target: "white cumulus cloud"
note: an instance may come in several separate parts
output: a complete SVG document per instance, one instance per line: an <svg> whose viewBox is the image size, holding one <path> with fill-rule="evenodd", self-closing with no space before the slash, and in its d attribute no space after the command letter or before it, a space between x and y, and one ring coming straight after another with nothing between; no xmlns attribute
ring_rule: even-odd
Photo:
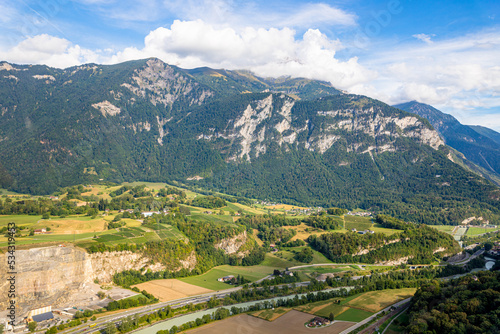
<svg viewBox="0 0 500 334"><path fill-rule="evenodd" d="M232 69L249 69L262 76L279 76L283 75L300 76L330 81L339 88L348 89L355 85L361 84L375 77L375 72L368 70L359 64L357 58L354 57L342 62L334 56L342 47L340 40L332 40L318 30L310 29L303 34L302 38L297 38L295 31L288 28L271 28L267 29L248 27L238 30L227 27L216 27L201 20L191 21L182 21L176 20L169 28L159 28L151 32L145 39L144 49L128 48L116 54L110 61L114 63L127 60L155 56L168 63L187 68L203 66Z"/></svg>
<svg viewBox="0 0 500 334"><path fill-rule="evenodd" d="M15 46L5 51L0 51L0 59L15 63L24 64L45 64L52 67L63 68L84 63L100 61L98 55L92 51L73 44L64 38L60 38L45 34L27 38Z"/></svg>

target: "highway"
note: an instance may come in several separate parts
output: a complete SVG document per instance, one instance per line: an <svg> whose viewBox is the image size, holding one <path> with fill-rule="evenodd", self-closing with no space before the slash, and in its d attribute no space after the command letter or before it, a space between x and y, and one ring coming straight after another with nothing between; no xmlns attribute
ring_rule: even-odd
<svg viewBox="0 0 500 334"><path fill-rule="evenodd" d="M141 316L147 314L163 309L169 306L174 309L179 308L191 303L196 304L209 301L212 297L215 297L221 299L233 292L240 290L242 286L224 290L212 292L200 295L173 300L126 310L113 314L100 317L94 322L89 321L85 324L63 330L57 333L72 334L76 333L93 332L104 329L107 323L112 322L119 325L125 317L138 315ZM360 264L336 263L325 263L323 264L317 264L297 266L288 268L290 270L294 270L302 268L320 266L347 265L356 265L363 266ZM474 258L481 255L484 251L484 248L476 252L466 260L456 264L464 264ZM309 285L309 281L295 283L296 286L305 286ZM272 275L265 276L254 283L259 283L266 279L269 279ZM447 279L459 277L466 274L443 278L441 279ZM356 276L351 279L359 279L364 276ZM96 323L95 327L89 328L89 325ZM378 266L374 265L370 264L370 266ZM293 284L287 284L290 286ZM40 334L44 332L40 331Z"/></svg>

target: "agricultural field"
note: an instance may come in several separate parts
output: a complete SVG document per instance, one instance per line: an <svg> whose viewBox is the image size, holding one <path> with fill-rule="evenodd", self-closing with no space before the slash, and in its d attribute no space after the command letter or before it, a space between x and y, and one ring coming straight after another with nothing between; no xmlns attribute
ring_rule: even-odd
<svg viewBox="0 0 500 334"><path fill-rule="evenodd" d="M294 308L295 309L302 312L308 313L312 315L323 316L328 316L331 311L334 315L336 317L350 308L344 305L338 304L335 302L338 300L343 300L343 298L334 298L328 300L320 301L299 306Z"/></svg>
<svg viewBox="0 0 500 334"><path fill-rule="evenodd" d="M108 245L113 245L123 243L143 243L149 241L167 239L187 240L187 238L177 229L169 225L159 224L149 228L141 225L140 221L132 219L121 219L126 225L121 228L107 230L107 224L115 217L112 215L106 216L102 216L92 219L91 217L83 215L72 215L64 218L56 217L43 220L41 216L21 215L0 216L0 228L6 226L10 222L14 221L20 227L27 227L20 232L22 236L16 239L16 245L47 244L65 242L75 242L78 246L87 247L97 242L102 242ZM44 228L49 228L48 232L44 234L36 234L32 236L28 236L30 229L41 229ZM7 247L7 238L1 234L0 239L0 247Z"/></svg>
<svg viewBox="0 0 500 334"><path fill-rule="evenodd" d="M234 316L221 321L217 321L197 328L186 331L186 333L193 334L197 333L210 334L216 334L232 332L269 334L282 333L306 334L315 333L319 334L326 333L339 333L355 324L348 322L336 322L332 325L324 328L319 328L312 330L305 327L304 324L313 318L310 314L292 310L273 321L264 320L245 314Z"/></svg>
<svg viewBox="0 0 500 334"><path fill-rule="evenodd" d="M65 218L59 218L55 217L48 219L40 220L35 224L30 227L38 229L49 227L52 234L78 234L94 232L101 232L106 230L106 226L108 222L105 218L97 218L93 219L88 216L69 216Z"/></svg>
<svg viewBox="0 0 500 334"><path fill-rule="evenodd" d="M345 228L350 231L350 230L354 228L359 231L364 231L362 230L370 229L373 225L371 217L365 217L348 215L344 215L345 224Z"/></svg>
<svg viewBox="0 0 500 334"><path fill-rule="evenodd" d="M451 234L454 229L457 226L447 225L429 225L429 226L438 230L444 232Z"/></svg>
<svg viewBox="0 0 500 334"><path fill-rule="evenodd" d="M284 226L284 228L294 230L298 233L290 240L293 241L298 239L305 240L311 235L318 235L323 234L328 232L318 228L314 228L307 225L303 223L299 224L301 225L293 226Z"/></svg>
<svg viewBox="0 0 500 334"><path fill-rule="evenodd" d="M377 291L373 291L365 293L353 299L346 303L346 305L355 308L375 313L401 300L411 297L415 294L416 288L404 288L402 289L390 289Z"/></svg>
<svg viewBox="0 0 500 334"><path fill-rule="evenodd" d="M254 312L249 314L255 317L265 320L269 321L273 321L285 314L291 310L291 308L279 307L280 308L272 309L266 309Z"/></svg>
<svg viewBox="0 0 500 334"><path fill-rule="evenodd" d="M466 234L468 236L475 236L480 235L486 233L493 232L499 230L499 228L493 228L475 227L469 227Z"/></svg>
<svg viewBox="0 0 500 334"><path fill-rule="evenodd" d="M337 320L347 321L354 322L359 322L373 315L373 314L374 313L363 310L354 308L349 308L349 309L342 313L334 319Z"/></svg>
<svg viewBox="0 0 500 334"><path fill-rule="evenodd" d="M198 295L212 292L213 290L208 289L204 288L194 285L175 279L164 279L160 280L155 280L139 284L131 287L137 287L140 291L144 290L158 298L161 302L178 299L195 295Z"/></svg>
<svg viewBox="0 0 500 334"><path fill-rule="evenodd" d="M7 226L7 224L11 222L15 222L17 226L23 226L30 227L35 224L40 220L42 219L42 216L38 215L0 215L0 228L6 226Z"/></svg>
<svg viewBox="0 0 500 334"><path fill-rule="evenodd" d="M316 316L327 317L330 313L334 314L336 320L358 322L391 305L399 301L413 296L416 290L415 288L406 288L402 289L391 289L368 292L344 298L335 298L299 306L294 308L299 311L309 313Z"/></svg>

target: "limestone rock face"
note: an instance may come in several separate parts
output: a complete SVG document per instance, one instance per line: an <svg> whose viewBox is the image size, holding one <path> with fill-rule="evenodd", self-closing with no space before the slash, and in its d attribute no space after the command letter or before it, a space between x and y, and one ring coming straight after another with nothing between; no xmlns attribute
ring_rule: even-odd
<svg viewBox="0 0 500 334"><path fill-rule="evenodd" d="M85 288L96 279L101 283L110 283L114 274L126 270L145 270L150 269L154 272L165 269L164 265L151 263L151 259L130 251L97 253L89 254L82 249L71 246L62 247L52 246L51 247L35 248L27 250L17 250L15 254L16 258L16 301L23 312L33 308L56 304L67 301L72 294ZM7 259L5 254L0 254L0 296L7 296L9 287L7 280L8 274L5 266ZM0 298L0 308L5 309L8 301L4 298ZM187 259L186 266L192 269L192 260Z"/></svg>
<svg viewBox="0 0 500 334"><path fill-rule="evenodd" d="M227 126L223 129L207 128L197 135L197 140L218 141L222 138L230 142L232 155L228 157L226 161L251 161L251 157L256 157L266 152L274 142L281 146L285 143L323 154L338 142L346 151L361 154L373 152L380 153L397 151L396 138L411 138L436 150L444 144L438 133L423 120L415 116L388 112L383 106L373 105L367 99L344 105L343 109L329 110L319 110L310 113L307 118L298 111L304 112L295 100L289 96L283 95L270 95L260 100L253 101L233 119L227 120Z"/></svg>
<svg viewBox="0 0 500 334"><path fill-rule="evenodd" d="M27 250L17 250L15 254L16 258L16 301L21 308L42 306L47 305L62 299L65 294L78 289L84 284L92 280L92 274L87 259L87 255L84 251L71 247L59 247L55 247L35 248ZM6 267L2 265L0 268L0 295L7 296L7 291L8 287L6 283L7 272ZM6 263L6 254L1 254L0 259L1 263ZM0 305L3 309L8 301L1 298Z"/></svg>
<svg viewBox="0 0 500 334"><path fill-rule="evenodd" d="M117 273L126 270L132 270L151 269L153 272L163 270L166 268L160 264L153 265L148 263L152 262L149 258L145 257L138 253L134 253L130 251L122 251L120 252L112 252L96 253L88 255L87 254L88 260L89 271L92 272L92 279L98 279L100 283L108 283L112 281L112 276Z"/></svg>
<svg viewBox="0 0 500 334"><path fill-rule="evenodd" d="M237 235L231 238L222 239L220 242L214 245L216 249L222 249L227 254L234 254L238 252L241 246L245 244L247 240L247 235L245 230L244 232Z"/></svg>

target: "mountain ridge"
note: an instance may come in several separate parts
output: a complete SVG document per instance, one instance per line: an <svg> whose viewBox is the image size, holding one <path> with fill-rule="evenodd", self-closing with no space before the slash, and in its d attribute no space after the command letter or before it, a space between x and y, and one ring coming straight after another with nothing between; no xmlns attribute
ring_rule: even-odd
<svg viewBox="0 0 500 334"><path fill-rule="evenodd" d="M305 79L266 79L242 72L208 69L184 70L152 58L113 65L84 65L61 70L40 66L0 64L0 157L0 180L3 186L14 190L35 193L49 193L68 185L106 180L118 182L139 180L148 181L179 181L197 184L206 188L249 197L328 206L357 207L389 213L418 222L435 221L455 222L473 215L497 220L500 191L485 180L470 173L450 160L450 151L426 119L367 97L341 92L323 82Z"/></svg>
<svg viewBox="0 0 500 334"><path fill-rule="evenodd" d="M469 163L468 164L473 170L497 183L500 178L500 145L493 139L481 133L485 133L488 130L483 130L462 124L452 116L444 113L428 105L414 101L396 105L395 107L414 113L429 120L429 121L443 138L446 144L464 154L467 160L481 168L476 168ZM491 130L487 132L494 136L495 131Z"/></svg>

